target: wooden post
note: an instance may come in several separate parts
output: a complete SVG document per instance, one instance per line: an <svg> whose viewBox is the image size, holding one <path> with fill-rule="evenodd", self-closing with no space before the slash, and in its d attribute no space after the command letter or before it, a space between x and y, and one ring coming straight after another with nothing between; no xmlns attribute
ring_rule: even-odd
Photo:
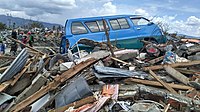
<svg viewBox="0 0 200 112"><path fill-rule="evenodd" d="M106 27L106 25L107 25L105 20L103 20L103 25L105 33L106 34L108 47L110 48L110 50L112 57L116 58L116 57L112 48L109 36L109 33ZM114 63L116 67L117 63L114 59Z"/></svg>

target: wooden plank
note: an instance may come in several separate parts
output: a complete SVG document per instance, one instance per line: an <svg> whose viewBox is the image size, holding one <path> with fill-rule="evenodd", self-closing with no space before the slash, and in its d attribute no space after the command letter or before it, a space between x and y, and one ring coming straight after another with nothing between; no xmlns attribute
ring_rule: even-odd
<svg viewBox="0 0 200 112"><path fill-rule="evenodd" d="M163 60L164 58L164 56L162 56L157 58L156 58L147 62L151 63L149 64L154 64Z"/></svg>
<svg viewBox="0 0 200 112"><path fill-rule="evenodd" d="M2 71L4 71L10 66L4 66L6 67L1 67L0 69L0 73Z"/></svg>
<svg viewBox="0 0 200 112"><path fill-rule="evenodd" d="M55 80L49 83L38 91L32 95L21 102L17 104L12 108L11 107L11 111L16 112L20 111L21 110L34 102L40 98L48 92L55 89L63 82L67 80L75 75L81 71L85 68L97 62L98 61L92 58L89 59L85 61L80 63L72 68L71 68L65 72L61 75L55 78Z"/></svg>
<svg viewBox="0 0 200 112"><path fill-rule="evenodd" d="M175 94L178 94L175 90L166 83L159 79L161 78L157 77L157 75L151 70L149 70L149 73L161 84L167 89L171 92Z"/></svg>
<svg viewBox="0 0 200 112"><path fill-rule="evenodd" d="M200 60L195 60L197 61L185 62L177 63L173 64L169 64L168 65L169 65L174 68L177 67L182 67L196 65L200 64ZM144 67L143 70L148 71L149 69L152 70L157 70L165 68L163 67L167 65L168 64L165 64L163 65L158 65L154 66Z"/></svg>
<svg viewBox="0 0 200 112"><path fill-rule="evenodd" d="M5 82L4 82L0 84L0 92L2 92L9 87L9 86L12 82L12 80L10 80Z"/></svg>
<svg viewBox="0 0 200 112"><path fill-rule="evenodd" d="M71 103L67 105L54 110L49 111L52 112L63 112L69 108L70 107L72 107L77 108L82 106L86 104L92 103L96 101L97 101L95 97L94 96L91 96L87 97L78 101Z"/></svg>
<svg viewBox="0 0 200 112"><path fill-rule="evenodd" d="M166 66L168 65L164 66L164 68L170 76L171 76L180 82L186 85L188 84L189 80L189 78L188 78L184 75L179 72L170 66Z"/></svg>
<svg viewBox="0 0 200 112"><path fill-rule="evenodd" d="M167 104L164 108L163 112L168 112L170 106L170 102L169 104Z"/></svg>
<svg viewBox="0 0 200 112"><path fill-rule="evenodd" d="M199 72L194 70L190 70L182 68L174 68L181 73L186 74L198 74Z"/></svg>
<svg viewBox="0 0 200 112"><path fill-rule="evenodd" d="M131 66L132 64L126 62L122 60L118 59L114 57L112 57L110 58L116 61L120 62L127 65Z"/></svg>
<svg viewBox="0 0 200 112"><path fill-rule="evenodd" d="M154 86L163 87L163 85L156 81L144 80L132 78L127 78L129 79L125 79L124 82L128 84L137 83L143 84L146 85ZM192 87L178 84L168 83L167 84L174 89L181 90L187 90L192 89Z"/></svg>
<svg viewBox="0 0 200 112"><path fill-rule="evenodd" d="M9 56L0 55L0 59L12 59L12 60L16 58L17 57Z"/></svg>
<svg viewBox="0 0 200 112"><path fill-rule="evenodd" d="M11 37L8 37L9 39L23 45L28 48L43 55L46 54L36 49L34 49L34 48L27 45L18 40L15 39Z"/></svg>

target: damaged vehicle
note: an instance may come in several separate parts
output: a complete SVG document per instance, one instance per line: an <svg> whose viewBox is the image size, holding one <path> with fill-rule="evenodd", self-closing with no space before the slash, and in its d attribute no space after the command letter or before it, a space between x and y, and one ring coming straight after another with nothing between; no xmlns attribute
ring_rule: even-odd
<svg viewBox="0 0 200 112"><path fill-rule="evenodd" d="M117 15L113 16L107 16L93 17L85 18L69 19L66 21L65 28L65 36L62 37L60 47L60 52L63 53L67 52L67 48L73 48L77 43L80 39L87 39L99 42L105 42L107 41L103 24L103 20L105 20L107 29L105 29L109 31L109 36L112 44L117 47L120 48L133 49L138 48L136 49L143 47L143 43L139 40L143 40L150 41L156 43L162 43L166 42L166 38L162 35L162 32L160 28L155 24L149 20L141 16L137 15ZM80 49L86 49L89 47L87 46L79 45Z"/></svg>

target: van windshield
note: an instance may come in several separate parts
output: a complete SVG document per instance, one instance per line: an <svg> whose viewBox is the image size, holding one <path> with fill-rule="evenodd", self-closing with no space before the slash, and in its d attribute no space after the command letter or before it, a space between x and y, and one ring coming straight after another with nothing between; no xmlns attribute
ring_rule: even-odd
<svg viewBox="0 0 200 112"><path fill-rule="evenodd" d="M149 24L149 20L148 20L144 18L131 18L131 19L135 26L136 25L148 25Z"/></svg>

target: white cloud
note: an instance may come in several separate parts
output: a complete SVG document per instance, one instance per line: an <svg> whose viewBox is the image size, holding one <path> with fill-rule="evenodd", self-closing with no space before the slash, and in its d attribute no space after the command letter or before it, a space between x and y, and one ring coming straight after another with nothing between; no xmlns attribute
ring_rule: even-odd
<svg viewBox="0 0 200 112"><path fill-rule="evenodd" d="M146 11L146 10L139 8L138 10L137 8L134 12L134 14L139 15L140 15L144 16L149 17L149 13L147 12Z"/></svg>
<svg viewBox="0 0 200 112"><path fill-rule="evenodd" d="M174 15L176 16L170 16L156 17L152 20L157 23L158 23L162 22L160 23L163 23L163 27L167 27L169 28L165 28L163 29L168 29L170 33L174 33L176 32L182 34L184 34L194 36L198 36L199 38L200 34L200 18L198 18L194 16L192 16L188 17L186 21L181 20L177 20L176 17L178 16Z"/></svg>
<svg viewBox="0 0 200 112"><path fill-rule="evenodd" d="M190 25L200 25L200 18L198 18L194 16L190 16L187 20L187 24Z"/></svg>

